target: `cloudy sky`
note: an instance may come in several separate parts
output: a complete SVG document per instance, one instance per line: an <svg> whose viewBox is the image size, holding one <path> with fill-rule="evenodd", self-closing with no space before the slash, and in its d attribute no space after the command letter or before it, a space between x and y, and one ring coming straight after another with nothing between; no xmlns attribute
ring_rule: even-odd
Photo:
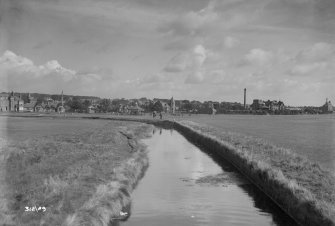
<svg viewBox="0 0 335 226"><path fill-rule="evenodd" d="M91 95L112 98L123 97L127 98L152 97L200 100L243 101L243 89L247 87L249 104L255 98L283 100L288 105L321 105L328 96L335 103L335 1L331 0L130 0L0 0L0 91L12 91L51 93L60 93L62 89L66 94Z"/></svg>

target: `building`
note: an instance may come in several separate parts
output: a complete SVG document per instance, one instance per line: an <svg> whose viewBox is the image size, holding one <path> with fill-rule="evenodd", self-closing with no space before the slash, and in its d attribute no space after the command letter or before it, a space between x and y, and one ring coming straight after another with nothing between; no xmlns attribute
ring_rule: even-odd
<svg viewBox="0 0 335 226"><path fill-rule="evenodd" d="M281 101L275 101L277 100L270 101L272 100L265 101L258 99L254 99L252 105L249 107L253 108L251 109L257 111L259 110L264 111L276 112L280 111L284 111L285 110L285 106L283 102Z"/></svg>
<svg viewBox="0 0 335 226"><path fill-rule="evenodd" d="M92 113L96 113L96 107L92 105L89 105L87 108L87 113L92 114Z"/></svg>
<svg viewBox="0 0 335 226"><path fill-rule="evenodd" d="M9 95L7 94L0 94L0 112L5 112L9 111L9 99L8 101Z"/></svg>
<svg viewBox="0 0 335 226"><path fill-rule="evenodd" d="M45 104L43 103L39 104L36 104L34 111L37 112L45 112Z"/></svg>
<svg viewBox="0 0 335 226"><path fill-rule="evenodd" d="M163 107L163 111L166 113L171 112L171 107L168 102L162 101L160 101Z"/></svg>
<svg viewBox="0 0 335 226"><path fill-rule="evenodd" d="M321 107L322 114L323 113L333 113L334 110L330 100L329 101L327 97L325 104Z"/></svg>
<svg viewBox="0 0 335 226"><path fill-rule="evenodd" d="M240 103L234 102L221 102L219 105L219 109L222 111L243 110L244 108Z"/></svg>
<svg viewBox="0 0 335 226"><path fill-rule="evenodd" d="M57 112L60 113L65 113L65 110L63 98L63 92L62 90L61 99L61 103L60 104L57 108Z"/></svg>
<svg viewBox="0 0 335 226"><path fill-rule="evenodd" d="M170 112L171 114L175 114L176 112L176 107L174 98L172 97L170 101L170 109L171 107Z"/></svg>
<svg viewBox="0 0 335 226"><path fill-rule="evenodd" d="M252 104L251 107L252 109L257 111L258 110L269 110L269 109L268 105L267 107L264 101L259 99L254 99Z"/></svg>
<svg viewBox="0 0 335 226"><path fill-rule="evenodd" d="M4 93L0 94L0 112L22 112L24 109L24 102L21 97L21 95L17 96L14 95L14 92L9 93L11 94Z"/></svg>
<svg viewBox="0 0 335 226"><path fill-rule="evenodd" d="M289 113L290 114L302 114L303 113L303 109L299 107L286 107L286 109Z"/></svg>
<svg viewBox="0 0 335 226"><path fill-rule="evenodd" d="M128 109L128 114L133 115L142 115L144 111L144 109L143 109L137 105L135 106L129 106Z"/></svg>
<svg viewBox="0 0 335 226"><path fill-rule="evenodd" d="M246 88L244 88L244 103L243 106L245 110L246 108Z"/></svg>
<svg viewBox="0 0 335 226"><path fill-rule="evenodd" d="M265 102L265 107L266 105L269 109L269 110L274 112L277 111L283 111L285 108L285 106L283 102L281 101L275 101L277 100L271 101L269 100Z"/></svg>
<svg viewBox="0 0 335 226"><path fill-rule="evenodd" d="M23 111L32 112L36 111L35 110L35 106L37 105L37 100L34 99L30 94L29 92L28 95L28 102L23 105Z"/></svg>

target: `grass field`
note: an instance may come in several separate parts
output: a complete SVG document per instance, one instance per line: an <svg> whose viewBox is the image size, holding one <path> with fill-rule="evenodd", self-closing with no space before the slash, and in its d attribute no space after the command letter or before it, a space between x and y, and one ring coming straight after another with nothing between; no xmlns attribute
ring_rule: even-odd
<svg viewBox="0 0 335 226"><path fill-rule="evenodd" d="M101 118L113 120L112 124L116 123L120 126L131 125L136 121L162 126L174 127L193 142L202 144L210 152L215 152L233 164L250 179L298 222L302 225L335 225L335 178L330 172L325 170L316 163L286 149L278 147L262 139L231 132L210 126L189 121L184 121L180 118L168 121L158 120L153 120L149 117L131 117L121 116L113 117L102 114ZM138 162L142 165L146 165L145 157L141 153L139 154L118 171L118 181L123 181L122 183L108 184L96 190L95 194L79 208L79 212L74 210L78 207L70 209L73 214L67 217L66 225L86 225L82 222L92 221L90 225L102 225L93 220L97 217L86 217L88 216L99 216L102 220L111 217L110 212L117 214L117 210L127 203L127 192L120 196L123 201L118 204L116 210L106 211L111 208L105 200L115 200L115 194L106 192L110 188L122 190L133 187L136 181L130 178L138 178L141 173L140 167L136 167ZM81 144L80 149L85 150L85 140L90 140L88 133L82 133L79 137L75 136L70 139L66 136L58 138L54 137L53 142L65 142L65 144ZM131 139L133 135L122 132L113 137L127 137L129 147L138 144ZM14 152L8 151L22 157L20 146L14 145ZM85 178L85 166L77 171L81 178ZM15 161L23 164L32 157ZM93 121L100 121L98 116L92 116ZM123 172L124 168L132 168L131 172ZM21 173L25 173L24 170L19 171L14 168L13 172ZM51 178L51 184L59 184L53 182L59 178ZM102 203L107 208L95 208ZM104 131L98 136L103 138ZM124 124L118 120L125 120ZM91 159L86 156L82 159ZM59 159L64 162L68 159ZM33 145L27 144L26 148ZM13 159L18 159L13 154ZM111 194L106 196L100 194ZM97 146L102 145L98 142ZM4 158L8 161L8 157Z"/></svg>
<svg viewBox="0 0 335 226"><path fill-rule="evenodd" d="M91 225L107 225L111 218L119 216L120 210L130 205L130 193L148 164L145 149L138 140L146 134L150 126L134 122L122 122L93 120L80 122L76 119L45 119L33 123L29 120L37 120L41 119L26 119L25 126L14 124L25 122L19 119L17 123L14 118L7 122L7 128L13 128L6 135L6 139L2 136L1 157L1 192L0 221L7 225L83 225L83 220ZM45 211L25 211L26 207L35 207L46 207ZM63 125L51 133L52 128L59 124ZM33 130L29 138L29 127ZM36 126L31 128L30 123Z"/></svg>

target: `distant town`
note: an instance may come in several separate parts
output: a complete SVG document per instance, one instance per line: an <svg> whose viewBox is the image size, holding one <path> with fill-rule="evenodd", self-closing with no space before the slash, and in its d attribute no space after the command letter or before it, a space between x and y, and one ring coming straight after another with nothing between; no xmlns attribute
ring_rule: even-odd
<svg viewBox="0 0 335 226"><path fill-rule="evenodd" d="M158 99L160 98L149 99L144 97L137 99L108 99L91 96L77 96L61 94L54 95L48 94L30 93L4 92L0 93L0 112L29 112L52 113L104 113L132 115L140 115L145 113L160 112L178 115L189 114L274 114L279 115L302 114L324 114L333 113L334 109L330 100L326 99L324 103L319 106L286 106L283 101L254 99L251 105L246 104L246 89L244 89L244 103L232 102L228 102L206 101L202 102L194 100L176 100L172 97L169 99Z"/></svg>

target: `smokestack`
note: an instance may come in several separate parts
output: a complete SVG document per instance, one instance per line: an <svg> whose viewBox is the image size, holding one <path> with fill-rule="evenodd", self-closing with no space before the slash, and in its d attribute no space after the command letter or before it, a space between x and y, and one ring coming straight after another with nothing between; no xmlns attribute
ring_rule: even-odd
<svg viewBox="0 0 335 226"><path fill-rule="evenodd" d="M246 87L244 90L244 109L246 109Z"/></svg>
<svg viewBox="0 0 335 226"><path fill-rule="evenodd" d="M62 89L61 98L61 105L63 108L63 91Z"/></svg>

